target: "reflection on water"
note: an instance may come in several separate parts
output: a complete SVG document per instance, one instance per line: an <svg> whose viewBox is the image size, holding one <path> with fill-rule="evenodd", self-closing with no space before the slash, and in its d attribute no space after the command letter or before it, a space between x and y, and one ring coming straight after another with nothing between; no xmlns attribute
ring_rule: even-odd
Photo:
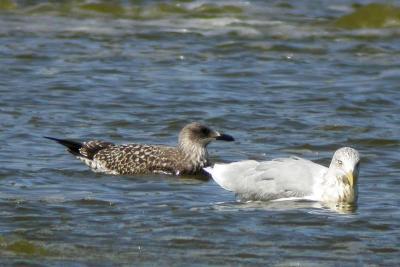
<svg viewBox="0 0 400 267"><path fill-rule="evenodd" d="M354 213L357 211L357 205L353 204L335 204L329 205L328 203L327 207L339 213L345 214L349 214Z"/></svg>
<svg viewBox="0 0 400 267"><path fill-rule="evenodd" d="M262 201L239 201L234 202L220 202L215 204L214 208L221 211L226 210L235 210L239 211L243 209L249 209L269 211L273 211L277 210L286 211L298 209L302 209L306 210L309 209L314 210L311 212L318 213L318 212L325 213L326 211L330 212L334 212L340 214L354 214L357 210L357 205L351 204L322 203L313 201L305 200L296 200Z"/></svg>
<svg viewBox="0 0 400 267"><path fill-rule="evenodd" d="M397 266L399 257L399 183L400 83L398 7L362 0L353 6L345 1L189 1L23 1L0 1L0 255L2 265L96 266L137 265L239 265L313 266L360 265ZM361 152L362 164L360 176L358 207L331 207L308 201L258 202L238 202L233 194L222 189L212 181L156 175L130 177L95 174L60 148L41 137L46 136L67 137L79 140L98 139L119 143L136 142L175 145L180 127L191 121L199 121L232 134L237 141L228 145L213 143L209 148L214 161L226 162L247 159L263 160L296 155L327 165L337 147L352 146Z"/></svg>

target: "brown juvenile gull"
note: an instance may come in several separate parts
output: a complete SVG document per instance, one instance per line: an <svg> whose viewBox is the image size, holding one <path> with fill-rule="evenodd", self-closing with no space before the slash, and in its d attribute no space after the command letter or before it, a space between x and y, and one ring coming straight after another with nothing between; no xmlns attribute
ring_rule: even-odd
<svg viewBox="0 0 400 267"><path fill-rule="evenodd" d="M160 173L177 175L201 173L203 168L210 165L207 149L207 145L214 140L234 141L233 137L229 135L220 133L204 125L195 122L187 125L180 131L178 145L175 147L160 145L132 144L115 145L113 143L95 140L81 143L69 140L60 139L49 137L44 137L53 140L67 147L67 151L74 155L90 167L93 171L116 175L128 175L154 173Z"/></svg>

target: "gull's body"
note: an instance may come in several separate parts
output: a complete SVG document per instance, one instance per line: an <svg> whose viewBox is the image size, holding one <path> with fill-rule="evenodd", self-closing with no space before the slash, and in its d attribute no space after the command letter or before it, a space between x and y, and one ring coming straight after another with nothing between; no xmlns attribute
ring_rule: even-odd
<svg viewBox="0 0 400 267"><path fill-rule="evenodd" d="M198 123L192 123L185 126L180 132L178 145L175 147L160 145L132 144L118 145L108 142L94 140L82 143L48 137L47 138L55 141L67 147L69 152L85 163L94 171L117 175L119 174L126 175L153 173L161 173L177 175L188 174L196 174L202 172L202 168L209 165L207 146L212 140L218 140L233 141L233 137L218 132Z"/></svg>
<svg viewBox="0 0 400 267"><path fill-rule="evenodd" d="M359 155L357 151L347 146L336 151L329 168L318 164L308 160L296 157L290 158L284 158L261 162L251 160L243 161L227 164L216 164L212 167L205 168L205 170L211 174L216 183L225 189L236 193L241 197L245 199L260 200L272 200L286 198L300 198L324 202L345 203L353 203L357 201L357 183L359 163Z"/></svg>

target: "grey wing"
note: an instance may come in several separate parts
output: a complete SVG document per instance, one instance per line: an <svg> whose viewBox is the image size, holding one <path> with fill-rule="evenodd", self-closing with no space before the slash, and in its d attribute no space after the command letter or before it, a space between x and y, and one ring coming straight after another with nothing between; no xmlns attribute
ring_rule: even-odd
<svg viewBox="0 0 400 267"><path fill-rule="evenodd" d="M326 172L327 168L307 160L296 158L284 158L270 161L259 162L253 161L245 161L228 164L216 164L212 170L212 174L215 181L224 188L239 194L242 198L249 199L267 199L265 200L287 197L300 197L312 194L312 188L314 183L314 179L320 177Z"/></svg>
<svg viewBox="0 0 400 267"><path fill-rule="evenodd" d="M311 195L316 178L317 179L321 178L327 170L327 168L311 161L299 158L284 158L260 163L255 170L259 175L259 185L262 190L261 195L268 197L301 197Z"/></svg>

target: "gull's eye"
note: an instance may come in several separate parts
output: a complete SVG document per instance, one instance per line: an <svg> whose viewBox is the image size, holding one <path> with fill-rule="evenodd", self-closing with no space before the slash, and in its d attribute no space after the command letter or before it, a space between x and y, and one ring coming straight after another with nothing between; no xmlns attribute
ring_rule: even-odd
<svg viewBox="0 0 400 267"><path fill-rule="evenodd" d="M341 160L337 160L337 164L340 166L344 165L343 164L343 162Z"/></svg>
<svg viewBox="0 0 400 267"><path fill-rule="evenodd" d="M208 136L210 134L210 130L207 128L203 128L202 127L201 132L204 136Z"/></svg>

